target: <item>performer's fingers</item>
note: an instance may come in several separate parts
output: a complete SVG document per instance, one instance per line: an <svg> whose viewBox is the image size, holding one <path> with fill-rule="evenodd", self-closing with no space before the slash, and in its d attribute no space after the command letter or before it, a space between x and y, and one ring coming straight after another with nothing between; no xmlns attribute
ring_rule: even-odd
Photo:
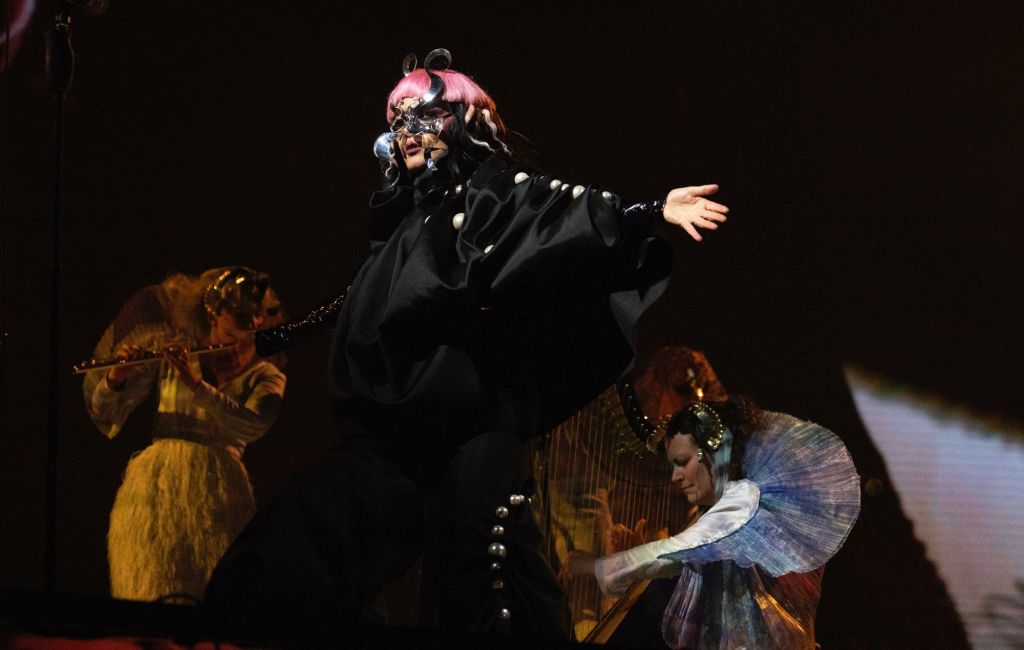
<svg viewBox="0 0 1024 650"><path fill-rule="evenodd" d="M717 223L707 218L703 217L700 217L694 221L695 224L703 228L711 230L715 230L719 227Z"/></svg>
<svg viewBox="0 0 1024 650"><path fill-rule="evenodd" d="M139 355L141 350L137 345L122 345L117 350L114 357L121 359L133 359Z"/></svg>
<svg viewBox="0 0 1024 650"><path fill-rule="evenodd" d="M706 219L718 222L725 222L728 218L723 214L719 213L708 210L704 210L700 215L700 217Z"/></svg>
<svg viewBox="0 0 1024 650"><path fill-rule="evenodd" d="M705 203L704 208L707 210L712 210L719 213L726 214L729 212L729 208L727 206L705 199Z"/></svg>
<svg viewBox="0 0 1024 650"><path fill-rule="evenodd" d="M710 195L715 193L719 190L719 186L716 184L709 184L707 185L698 186L690 188L691 193L698 196L705 196Z"/></svg>
<svg viewBox="0 0 1024 650"><path fill-rule="evenodd" d="M187 366L187 362L183 348L180 346L172 345L164 348L163 353L164 359L176 370L181 371Z"/></svg>
<svg viewBox="0 0 1024 650"><path fill-rule="evenodd" d="M642 538L645 536L647 522L646 518L640 518L637 523L634 530L635 534Z"/></svg>
<svg viewBox="0 0 1024 650"><path fill-rule="evenodd" d="M469 124L475 114L476 110L475 105L470 104L470 105L466 112L464 120L465 124Z"/></svg>
<svg viewBox="0 0 1024 650"><path fill-rule="evenodd" d="M696 229L691 223L685 221L680 224L683 228L694 240L698 241L702 241L702 237Z"/></svg>

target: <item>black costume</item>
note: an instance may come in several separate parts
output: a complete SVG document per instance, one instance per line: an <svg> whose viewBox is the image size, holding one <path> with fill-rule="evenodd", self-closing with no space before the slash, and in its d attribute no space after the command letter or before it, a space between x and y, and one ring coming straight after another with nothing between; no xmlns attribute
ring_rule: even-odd
<svg viewBox="0 0 1024 650"><path fill-rule="evenodd" d="M333 403L342 443L327 461L296 479L259 514L228 552L211 581L206 597L213 611L242 623L311 631L367 617L381 584L401 574L424 553L421 623L477 631L500 630L566 638L571 634L564 598L538 548L541 538L526 500L531 492L526 439L564 419L620 376L632 358L630 339L637 318L661 293L671 265L671 248L652 234L653 210L623 209L619 197L592 187L571 186L494 156L456 179L447 164L373 195L371 202L371 255L359 271L337 315L330 361ZM258 339L261 355L304 334L302 326L285 326ZM313 314L312 323L332 321L329 308Z"/></svg>

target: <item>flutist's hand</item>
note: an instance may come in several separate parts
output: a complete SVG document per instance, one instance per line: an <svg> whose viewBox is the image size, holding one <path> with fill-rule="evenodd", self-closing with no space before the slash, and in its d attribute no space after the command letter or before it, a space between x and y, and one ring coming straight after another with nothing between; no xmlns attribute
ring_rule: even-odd
<svg viewBox="0 0 1024 650"><path fill-rule="evenodd" d="M139 366L135 365L128 366L120 365L116 365L111 367L107 374L106 378L108 386L113 390L117 391L122 389L129 378L139 371ZM138 359L143 355L143 351L141 347L136 345L121 345L114 356L118 359L123 359L127 361Z"/></svg>
<svg viewBox="0 0 1024 650"><path fill-rule="evenodd" d="M178 373L181 380L185 385L194 390L202 381L201 375L191 366L188 348L183 345L177 344L173 344L164 348L163 352L164 358L171 367Z"/></svg>

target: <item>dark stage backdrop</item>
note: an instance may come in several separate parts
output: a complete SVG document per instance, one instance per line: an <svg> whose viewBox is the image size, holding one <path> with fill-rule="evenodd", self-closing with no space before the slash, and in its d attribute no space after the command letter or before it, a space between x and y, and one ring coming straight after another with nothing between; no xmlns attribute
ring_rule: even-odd
<svg viewBox="0 0 1024 650"><path fill-rule="evenodd" d="M958 646L964 635L943 585L917 543L887 478L885 464L859 419L841 370L846 362L1005 423L1024 420L1019 252L1022 154L1022 7L1017 3L684 3L658 4L438 2L430 3L244 2L113 2L107 15L75 21L78 67L67 107L60 353L63 368L86 356L127 296L170 272L244 263L269 271L289 310L298 312L344 286L366 252L366 199L379 182L370 144L383 127L384 102L405 53L448 47L456 64L493 93L509 126L530 138L532 161L569 182L599 182L629 196L656 198L674 186L717 182L732 212L728 225L699 245L674 233L679 266L665 297L641 326L639 351L647 356L659 345L683 343L704 350L731 391L752 393L766 406L825 424L845 437L865 478L881 478L881 493L865 497L864 514L847 547L829 566L819 625L825 647ZM0 584L12 587L43 588L47 321L53 109L44 89L41 35L52 9L39 8L8 74L6 177L8 347L3 372L0 490ZM148 410L143 406L120 437L109 442L91 426L82 405L79 380L61 376L56 586L67 592L106 593L105 535L107 514L127 458L148 443ZM264 501L333 442L324 368L327 340L319 340L292 354L285 411L274 429L245 453L259 499ZM964 464L957 481L985 469Z"/></svg>

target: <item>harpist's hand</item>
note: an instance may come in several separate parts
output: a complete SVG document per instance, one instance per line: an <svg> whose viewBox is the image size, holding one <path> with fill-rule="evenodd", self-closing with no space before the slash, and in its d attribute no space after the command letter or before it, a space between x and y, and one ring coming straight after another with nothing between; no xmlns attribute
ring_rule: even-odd
<svg viewBox="0 0 1024 650"><path fill-rule="evenodd" d="M673 189L668 195L663 213L665 220L670 223L681 226L694 240L701 241L702 237L696 227L714 230L718 228L718 224L726 221L729 209L724 205L711 201L706 197L718 191L719 186L714 184L700 186Z"/></svg>
<svg viewBox="0 0 1024 650"><path fill-rule="evenodd" d="M594 507L580 509L581 513L593 514L602 546L601 550L603 554L608 555L644 543L647 521L643 518L639 519L633 529L614 521L609 502L609 493L607 488L597 488L594 494L584 494L583 498L594 503Z"/></svg>
<svg viewBox="0 0 1024 650"><path fill-rule="evenodd" d="M641 518L637 520L633 530L621 524L617 524L610 534L609 544L606 553L609 554L625 550L643 544L646 540L646 528L647 522L646 518Z"/></svg>
<svg viewBox="0 0 1024 650"><path fill-rule="evenodd" d="M577 576L594 575L596 558L593 554L580 551L572 551L565 562L560 568L558 575L558 580L563 587L567 587L573 577Z"/></svg>

